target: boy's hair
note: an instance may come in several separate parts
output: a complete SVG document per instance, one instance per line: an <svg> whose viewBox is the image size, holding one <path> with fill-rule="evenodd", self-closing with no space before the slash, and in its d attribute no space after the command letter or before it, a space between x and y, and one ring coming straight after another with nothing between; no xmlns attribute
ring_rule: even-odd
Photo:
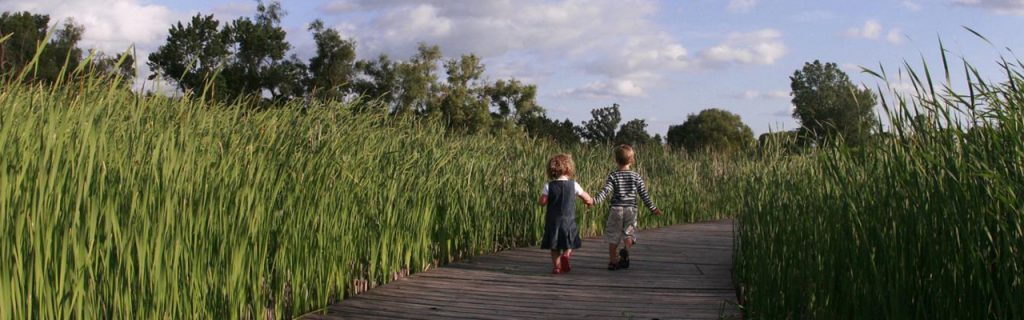
<svg viewBox="0 0 1024 320"><path fill-rule="evenodd" d="M547 167L547 171L549 179L555 179L561 176L573 177L575 173L575 167L571 155L567 154L558 154L549 159Z"/></svg>
<svg viewBox="0 0 1024 320"><path fill-rule="evenodd" d="M622 144L615 148L614 152L616 161L620 166L624 166L629 164L633 164L635 160L635 154L633 149L631 145L627 144Z"/></svg>

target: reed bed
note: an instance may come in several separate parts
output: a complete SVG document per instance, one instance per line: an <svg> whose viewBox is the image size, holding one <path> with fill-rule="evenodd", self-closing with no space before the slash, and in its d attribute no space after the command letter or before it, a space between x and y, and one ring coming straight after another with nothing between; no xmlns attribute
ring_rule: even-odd
<svg viewBox="0 0 1024 320"><path fill-rule="evenodd" d="M744 203L738 221L735 275L741 287L741 302L749 319L1024 319L1024 181L1024 93L1021 62L1000 61L1006 77L998 82L986 81L970 63L950 65L943 49L943 69L935 73L925 65L916 69L907 63L895 76L880 70L871 72L887 83L902 78L914 84L914 93L891 90L883 99L891 134L880 137L875 145L864 148L835 148L795 157L776 157L749 164L755 167L743 183ZM964 92L955 92L951 72L962 72Z"/></svg>
<svg viewBox="0 0 1024 320"><path fill-rule="evenodd" d="M536 245L542 231L543 209L535 203L545 179L543 166L551 154L570 151L576 159L581 183L594 192L613 165L610 146L562 148L517 134L464 136L447 133L440 124L430 121L402 119L367 111L367 103L314 105L306 108L298 102L259 112L249 102L222 103L131 93L110 80L85 77L54 86L31 86L8 79L0 88L0 254L0 319L109 318L285 318L316 310L358 291L461 258L516 247ZM640 170L648 177L653 196L667 215L641 218L643 228L731 215L714 204L721 180L734 176L715 161L688 161L659 148L639 151ZM579 221L584 234L595 235L601 231L605 208L581 210Z"/></svg>

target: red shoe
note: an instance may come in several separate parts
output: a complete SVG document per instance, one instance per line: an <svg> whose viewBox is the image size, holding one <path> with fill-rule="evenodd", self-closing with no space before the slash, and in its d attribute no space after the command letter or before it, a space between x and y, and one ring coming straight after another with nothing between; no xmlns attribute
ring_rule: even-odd
<svg viewBox="0 0 1024 320"><path fill-rule="evenodd" d="M571 268L570 264L569 257L565 255L560 256L563 272L570 272Z"/></svg>
<svg viewBox="0 0 1024 320"><path fill-rule="evenodd" d="M562 270L560 268L556 267L554 269L553 267L552 274L561 274L562 272Z"/></svg>

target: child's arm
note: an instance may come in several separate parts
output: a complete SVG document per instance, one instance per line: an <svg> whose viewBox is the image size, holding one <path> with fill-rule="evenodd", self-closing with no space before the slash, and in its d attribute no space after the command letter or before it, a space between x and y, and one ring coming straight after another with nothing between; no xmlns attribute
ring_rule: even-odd
<svg viewBox="0 0 1024 320"><path fill-rule="evenodd" d="M653 201L651 200L642 177L641 178L637 173L635 182L637 187L637 191L644 203L648 208L651 211L656 215L661 215L662 211L654 205Z"/></svg>
<svg viewBox="0 0 1024 320"><path fill-rule="evenodd" d="M592 207L594 204L594 200L588 193L583 190L581 186L577 183L575 183L575 192L578 197L583 200L584 204L588 207Z"/></svg>
<svg viewBox="0 0 1024 320"><path fill-rule="evenodd" d="M548 184L545 184L540 197L538 203L543 206L548 204L548 199L549 189Z"/></svg>
<svg viewBox="0 0 1024 320"><path fill-rule="evenodd" d="M593 203L601 203L613 190L614 184L612 175L609 175L607 178L605 183L596 198L593 199Z"/></svg>

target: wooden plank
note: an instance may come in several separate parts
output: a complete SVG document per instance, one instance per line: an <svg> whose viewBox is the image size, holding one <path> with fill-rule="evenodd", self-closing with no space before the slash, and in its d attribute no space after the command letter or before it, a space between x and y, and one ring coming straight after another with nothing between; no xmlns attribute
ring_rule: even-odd
<svg viewBox="0 0 1024 320"><path fill-rule="evenodd" d="M562 318L657 319L702 319L739 318L732 278L733 229L731 220L684 225L641 231L639 235L640 243L632 249L632 266L628 270L606 271L608 246L601 238L587 239L573 257L573 272L552 276L548 251L534 248L522 248L469 259L392 282L328 307L320 312L305 315L303 319L410 319L497 319L520 318L558 319Z"/></svg>

